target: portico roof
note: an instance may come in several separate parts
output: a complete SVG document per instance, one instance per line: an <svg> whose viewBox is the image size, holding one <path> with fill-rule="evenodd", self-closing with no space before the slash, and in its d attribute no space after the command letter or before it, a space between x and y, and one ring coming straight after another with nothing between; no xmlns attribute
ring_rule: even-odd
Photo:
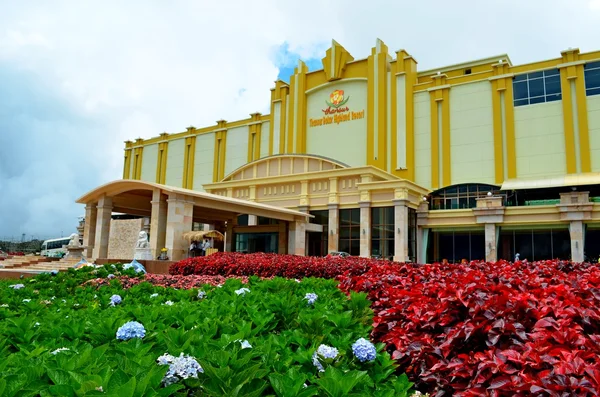
<svg viewBox="0 0 600 397"><path fill-rule="evenodd" d="M185 200L194 203L194 213L193 217L195 222L210 223L214 221L225 221L230 220L241 214L246 214L286 221L307 221L312 215L294 210L218 195L138 180L117 180L100 186L92 190L75 201L81 204L90 204L97 203L104 196L112 198L113 211L142 216L150 216L152 209L151 202L156 193L173 198Z"/></svg>

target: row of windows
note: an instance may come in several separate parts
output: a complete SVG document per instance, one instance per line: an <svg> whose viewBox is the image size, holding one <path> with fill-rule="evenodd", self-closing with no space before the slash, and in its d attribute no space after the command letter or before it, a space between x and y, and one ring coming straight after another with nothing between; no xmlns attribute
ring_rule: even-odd
<svg viewBox="0 0 600 397"><path fill-rule="evenodd" d="M513 77L513 94L514 106L519 106L556 101L562 99L560 72L557 68L524 74ZM600 95L600 61L584 64L584 75L586 95Z"/></svg>

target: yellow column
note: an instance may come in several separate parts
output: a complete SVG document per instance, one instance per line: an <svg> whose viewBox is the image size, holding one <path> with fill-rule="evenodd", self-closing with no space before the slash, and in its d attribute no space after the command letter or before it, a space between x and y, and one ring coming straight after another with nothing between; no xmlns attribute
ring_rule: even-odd
<svg viewBox="0 0 600 397"><path fill-rule="evenodd" d="M132 149L129 149L132 143L131 141L125 141L126 147L124 154L124 162L123 175L123 179L129 179L130 177L131 165Z"/></svg>
<svg viewBox="0 0 600 397"><path fill-rule="evenodd" d="M165 184L166 180L167 157L168 155L168 134L163 132L160 136L164 140L158 144L158 151L156 173L156 183Z"/></svg>
<svg viewBox="0 0 600 397"><path fill-rule="evenodd" d="M141 176L143 157L143 146L141 146L143 143L143 139L137 138L135 143L137 147L133 149L133 169L131 177L133 179L141 180Z"/></svg>
<svg viewBox="0 0 600 397"><path fill-rule="evenodd" d="M290 93L288 117L288 128L286 140L286 153L305 153L306 149L306 75L308 69L304 62L299 61L294 73L290 79Z"/></svg>
<svg viewBox="0 0 600 397"><path fill-rule="evenodd" d="M514 107L512 87L512 82L513 74L510 73L508 63L503 62L492 65L494 76L489 79L492 86L492 99L494 144L495 174L495 182L499 184L503 183L506 178L516 178L515 130L514 129Z"/></svg>
<svg viewBox="0 0 600 397"><path fill-rule="evenodd" d="M193 189L194 163L195 165L195 153L196 135L185 137L184 165L183 170L183 176L182 187L186 189ZM195 127L187 127L188 134L195 134Z"/></svg>
<svg viewBox="0 0 600 397"><path fill-rule="evenodd" d="M251 120L248 131L248 151L247 162L251 162L256 160L260 158L261 140L261 113L256 113L251 114Z"/></svg>
<svg viewBox="0 0 600 397"><path fill-rule="evenodd" d="M221 181L224 177L226 150L227 128L225 120L220 120L216 122L218 124L215 137L214 161L213 168L213 182Z"/></svg>
<svg viewBox="0 0 600 397"><path fill-rule="evenodd" d="M563 63L558 66L560 70L564 127L566 156L567 162L567 173L590 172L591 166L589 136L587 110L587 99L585 94L584 65L585 62L580 60L579 53L579 49L571 49L561 52Z"/></svg>
<svg viewBox="0 0 600 397"><path fill-rule="evenodd" d="M413 181L415 180L414 131L414 87L417 78L416 67L417 63L415 59L404 50L397 51L397 60L393 69L391 70L395 71L391 81L391 143L392 148L391 155L391 160L392 168L390 172L395 175ZM397 164L397 158L398 138L397 133L398 127L398 112L405 111L405 129L406 139L404 144L406 153L406 169L398 169ZM397 109L397 83L396 78L403 74L405 81L405 109Z"/></svg>
<svg viewBox="0 0 600 397"><path fill-rule="evenodd" d="M431 146L432 168L432 187L435 189L451 185L451 149L450 132L449 85L446 84L446 74L439 74L433 77L434 87L429 90L430 94L431 124ZM440 182L440 163L442 171L442 177Z"/></svg>
<svg viewBox="0 0 600 397"><path fill-rule="evenodd" d="M367 117L367 164L375 166L383 170L387 170L387 90L388 48L382 41L378 39L375 47L372 48L371 54L368 59L368 94Z"/></svg>

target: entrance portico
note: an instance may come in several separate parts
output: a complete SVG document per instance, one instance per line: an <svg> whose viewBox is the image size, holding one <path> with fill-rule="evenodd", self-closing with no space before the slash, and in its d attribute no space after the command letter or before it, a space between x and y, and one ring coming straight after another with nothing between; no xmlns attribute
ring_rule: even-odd
<svg viewBox="0 0 600 397"><path fill-rule="evenodd" d="M110 230L111 214L115 212L147 217L150 217L150 245L153 257L157 258L162 248L167 248L170 260L179 260L185 258L187 251L187 243L182 236L184 232L191 231L194 222L214 225L226 234L226 250L231 250L231 231L239 214L246 214L278 220L284 224L291 237L287 243L289 252L298 255L305 255L305 244L304 235L300 232L306 230L306 225L312 216L302 212L244 200L153 183L131 180L117 180L94 189L76 201L86 205L86 216L84 232L84 242L88 259L106 259L108 252L108 245Z"/></svg>

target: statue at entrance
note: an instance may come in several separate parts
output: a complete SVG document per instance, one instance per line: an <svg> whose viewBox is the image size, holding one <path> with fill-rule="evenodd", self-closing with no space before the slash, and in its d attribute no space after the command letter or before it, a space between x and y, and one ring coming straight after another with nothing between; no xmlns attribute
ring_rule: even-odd
<svg viewBox="0 0 600 397"><path fill-rule="evenodd" d="M146 231L143 230L139 232L138 238L134 252L134 260L152 260L153 256L149 245L148 234Z"/></svg>
<svg viewBox="0 0 600 397"><path fill-rule="evenodd" d="M148 236L146 231L141 231L140 230L139 235L136 245L136 249L139 248L149 248L148 240Z"/></svg>
<svg viewBox="0 0 600 397"><path fill-rule="evenodd" d="M68 247L80 247L81 245L80 241L79 240L79 234L74 233L70 235L70 240L68 244Z"/></svg>

